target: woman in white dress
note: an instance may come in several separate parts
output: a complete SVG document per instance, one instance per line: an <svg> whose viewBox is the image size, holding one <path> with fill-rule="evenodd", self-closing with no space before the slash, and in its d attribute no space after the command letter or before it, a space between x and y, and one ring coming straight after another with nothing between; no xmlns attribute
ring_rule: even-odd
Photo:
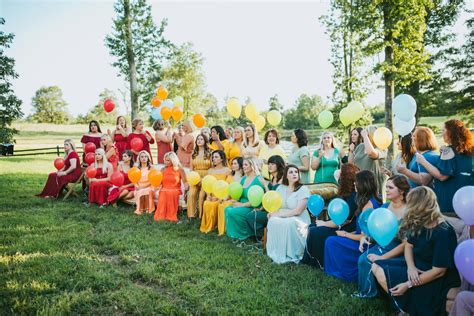
<svg viewBox="0 0 474 316"><path fill-rule="evenodd" d="M280 209L276 212L268 214L269 219L267 227L267 255L276 263L281 263L292 262L297 263L302 259L305 247L306 240L299 231L298 227L305 226L310 224L310 217L306 209L306 204L311 192L304 186L300 183L300 173L298 167L294 165L288 165L285 169L282 184L275 190L281 195L283 203Z"/></svg>

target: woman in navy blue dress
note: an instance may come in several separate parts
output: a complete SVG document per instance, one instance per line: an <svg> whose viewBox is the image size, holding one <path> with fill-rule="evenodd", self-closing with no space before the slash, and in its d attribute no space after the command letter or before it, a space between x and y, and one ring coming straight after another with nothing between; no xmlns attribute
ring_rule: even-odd
<svg viewBox="0 0 474 316"><path fill-rule="evenodd" d="M357 194L356 197L357 209L355 213L355 219L357 224L355 232L348 232L344 230L336 230L337 236L333 236L328 238L325 243L324 258L324 270L327 274L349 282L353 282L357 281L358 275L358 259L361 253L359 250L362 238L364 235L361 231L356 219L364 211L370 208L374 209L379 208L382 203L377 194L377 184L375 176L372 171L364 170L356 174L355 186Z"/></svg>
<svg viewBox="0 0 474 316"><path fill-rule="evenodd" d="M398 310L412 315L445 315L446 296L449 289L460 285L460 278L454 262L454 252L457 245L456 233L440 212L435 193L429 187L417 187L410 192L407 197L407 212L399 231L400 236L406 239L404 253L405 261L391 259L387 260L376 261L372 266L372 270L378 282L385 292L389 294L393 303Z"/></svg>

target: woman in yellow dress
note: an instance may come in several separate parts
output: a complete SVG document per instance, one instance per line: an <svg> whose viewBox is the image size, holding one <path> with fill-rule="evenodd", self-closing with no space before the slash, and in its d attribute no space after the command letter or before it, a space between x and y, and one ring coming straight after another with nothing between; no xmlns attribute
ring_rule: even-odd
<svg viewBox="0 0 474 316"><path fill-rule="evenodd" d="M212 231L217 228L218 222L218 212L219 200L212 194L208 193L203 205L203 212L201 224L200 231L204 233L208 233ZM224 151L220 150L217 150L212 152L212 161L213 167L208 170L208 175L212 175L218 180L227 180L231 173L231 170L227 166L227 160Z"/></svg>
<svg viewBox="0 0 474 316"><path fill-rule="evenodd" d="M225 134L224 130L221 126L217 125L218 126L213 126L211 129L211 136L209 140L209 148L213 151L218 150L222 150L225 154L226 152L227 154L230 143Z"/></svg>
<svg viewBox="0 0 474 316"><path fill-rule="evenodd" d="M261 148L263 144L260 140L254 124L249 124L245 127L244 132L245 132L243 146L241 153L242 158L254 158L259 164L259 170L260 168L260 163L258 158Z"/></svg>
<svg viewBox="0 0 474 316"><path fill-rule="evenodd" d="M225 153L228 160L229 164L237 157L241 157L241 153L243 146L244 132L244 128L240 126L238 126L234 128L233 141L229 143L228 149Z"/></svg>
<svg viewBox="0 0 474 316"><path fill-rule="evenodd" d="M208 170L211 166L211 153L208 145L208 141L206 135L200 134L196 137L194 149L192 155L192 159L190 167L190 171L196 171L202 179L208 172ZM205 192L201 188L201 184L199 183L196 185L191 185L188 193L187 200L187 214L188 218L193 218L197 217L201 218L203 209L203 205L205 196Z"/></svg>

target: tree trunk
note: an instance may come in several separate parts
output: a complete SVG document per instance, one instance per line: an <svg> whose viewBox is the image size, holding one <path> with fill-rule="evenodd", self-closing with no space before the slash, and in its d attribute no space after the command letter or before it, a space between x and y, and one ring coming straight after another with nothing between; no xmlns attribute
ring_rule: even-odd
<svg viewBox="0 0 474 316"><path fill-rule="evenodd" d="M385 125L393 134L392 113L392 102L394 98L394 90L395 86L393 78L393 74L390 72L384 72L385 94ZM386 3L383 10L383 14L385 33L384 39L385 43L385 47L384 51L385 55L385 63L389 65L393 64L393 48L391 45L393 38L391 28L389 13L389 7L390 3ZM388 149L388 153L386 161L386 165L390 166L393 158L394 150L394 144L393 139Z"/></svg>
<svg viewBox="0 0 474 316"><path fill-rule="evenodd" d="M133 44L131 24L132 23L131 19L130 0L124 0L124 4L125 24L126 25L125 32L127 52L127 59L129 67L130 80L131 108L131 116L132 120L136 118L139 112L137 84L137 73L135 61L135 57L133 49Z"/></svg>

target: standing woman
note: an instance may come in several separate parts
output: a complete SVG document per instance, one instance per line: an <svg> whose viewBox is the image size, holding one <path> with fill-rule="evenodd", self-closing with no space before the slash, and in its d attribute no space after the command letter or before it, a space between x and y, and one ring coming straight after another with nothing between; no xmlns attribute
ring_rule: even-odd
<svg viewBox="0 0 474 316"><path fill-rule="evenodd" d="M94 143L97 149L101 147L101 138L102 134L99 123L95 120L91 120L89 123L89 131L88 133L83 135L80 141L82 143L82 147L85 148L85 145L90 142ZM83 156L83 160L84 162L86 152L84 150Z"/></svg>
<svg viewBox="0 0 474 316"><path fill-rule="evenodd" d="M120 172L124 178L124 182L122 186L118 187L113 186L109 193L107 200L110 205L111 203L113 207L117 207L117 201L122 200L129 200L134 197L134 193L135 187L133 183L132 184L128 177L128 172L134 165L133 157L133 153L129 150L125 150L122 154L122 160L118 164L118 172Z"/></svg>
<svg viewBox="0 0 474 316"><path fill-rule="evenodd" d="M38 197L49 198L57 198L64 187L69 183L73 183L77 181L81 175L81 171L80 160L78 155L75 150L75 145L72 139L66 139L64 142L64 148L65 154L64 159L65 163L64 167L57 171L49 174L47 181L41 193L37 195Z"/></svg>
<svg viewBox="0 0 474 316"><path fill-rule="evenodd" d="M339 169L340 163L340 158L339 151L335 145L335 140L333 134L329 132L323 132L321 138L320 149L316 150L313 155L313 158L311 162L311 168L316 171L314 178L314 183L332 183L337 184L337 181L334 176L334 172Z"/></svg>
<svg viewBox="0 0 474 316"><path fill-rule="evenodd" d="M279 144L279 140L278 133L275 129L270 129L265 133L264 140L265 145L263 145L258 156L263 164L262 169L262 176L266 179L270 180L270 176L268 170L268 159L272 156L277 155L286 160L286 154L283 149Z"/></svg>
<svg viewBox="0 0 474 316"><path fill-rule="evenodd" d="M190 167L190 171L194 171L198 173L201 179L207 175L208 171L211 166L211 154L210 150L208 146L208 142L207 138L203 134L199 134L196 138L194 150L193 149L192 159ZM201 182L196 185L190 185L190 189L187 196L187 214L188 218L202 217L203 207L205 194L201 187Z"/></svg>
<svg viewBox="0 0 474 316"><path fill-rule="evenodd" d="M183 124L178 124L177 129L177 131L173 133L173 139L174 141L173 146L173 150L176 154L178 151L179 147L178 143L179 143L181 138L183 137L185 133L184 134Z"/></svg>
<svg viewBox="0 0 474 316"><path fill-rule="evenodd" d="M410 169L415 162L416 164L416 160L414 159L416 151L411 134L406 135L398 137L397 146L398 150L400 151L393 161L390 172L395 175L396 174L402 174L397 171L397 165L403 165Z"/></svg>
<svg viewBox="0 0 474 316"><path fill-rule="evenodd" d="M155 210L154 199L154 189L148 179L148 174L153 168L150 154L147 151L143 150L138 154L138 159L136 163L137 167L141 172L141 177L139 181L135 186L134 194L136 205L136 209L134 213L137 215L141 215L144 212L151 213Z"/></svg>
<svg viewBox="0 0 474 316"><path fill-rule="evenodd" d="M306 184L310 183L310 154L307 145L308 141L307 136L304 130L300 129L295 129L291 137L291 141L294 146L293 151L288 158L288 164L292 164L297 166L300 172L300 179L301 183Z"/></svg>
<svg viewBox="0 0 474 316"><path fill-rule="evenodd" d="M108 191L111 185L109 181L111 176L113 172L113 168L111 164L107 161L106 155L104 149L98 148L95 152L95 162L94 167L97 171L96 176L89 179L89 205L95 203L102 207L108 205L107 199L108 195Z"/></svg>
<svg viewBox="0 0 474 316"><path fill-rule="evenodd" d="M244 158L258 158L262 145L262 144L259 139L259 137L254 124L250 124L246 126L244 130L245 134L244 139L241 155Z"/></svg>
<svg viewBox="0 0 474 316"><path fill-rule="evenodd" d="M141 139L143 143L143 148L142 146L141 151L146 151L151 159L151 165L153 162L152 155L150 149L150 144L154 144L154 140L152 136L149 132L144 129L144 124L143 120L139 119L134 119L132 122L132 128L133 132L128 135L127 142L127 149L129 149L133 152L134 156L134 160L137 160L137 155L138 157L139 152L133 150L130 145L132 140L136 138Z"/></svg>
<svg viewBox="0 0 474 316"><path fill-rule="evenodd" d="M206 126L207 127L203 127L200 132L207 137L208 142L212 141L211 140L211 132L210 128Z"/></svg>
<svg viewBox="0 0 474 316"><path fill-rule="evenodd" d="M347 155L342 158L342 162L344 163L348 163L349 161L353 161L353 153L355 149L359 144L363 143L363 138L361 134L361 133L363 129L361 127L357 127L353 129L352 128L351 132L349 144L349 150L348 155Z"/></svg>
<svg viewBox="0 0 474 316"><path fill-rule="evenodd" d="M213 126L211 129L211 137L209 143L209 148L213 151L217 150L221 150L225 153L228 152L229 142L222 127L218 125L217 126Z"/></svg>
<svg viewBox="0 0 474 316"><path fill-rule="evenodd" d="M185 121L183 124L183 129L184 135L177 139L178 148L177 155L179 160L181 164L184 168L190 168L191 164L191 157L193 152L194 146L194 137L192 134L193 130L191 125L189 121Z"/></svg>
<svg viewBox="0 0 474 316"><path fill-rule="evenodd" d="M158 164L164 164L164 155L168 152L172 151L172 147L173 137L171 128L170 124L166 129L166 122L162 119L158 119L153 123L153 128L156 132L155 137L157 144L157 158Z"/></svg>
<svg viewBox="0 0 474 316"><path fill-rule="evenodd" d="M117 169L118 162L119 160L117 150L112 141L111 137L107 134L103 134L101 138L101 148L103 148L105 152L108 161L112 166L114 171L118 170Z"/></svg>
<svg viewBox="0 0 474 316"><path fill-rule="evenodd" d="M241 126L237 126L234 130L233 139L229 144L227 148L226 156L228 160L229 163L233 161L233 159L238 158L236 157L241 157L241 154L243 146L243 142L244 130Z"/></svg>
<svg viewBox="0 0 474 316"><path fill-rule="evenodd" d="M129 128L127 128L126 120L124 116L118 116L116 122L116 127L112 132L108 133L111 137L112 141L113 141L118 152L118 156L121 160L123 152L127 149L127 139L130 132Z"/></svg>

